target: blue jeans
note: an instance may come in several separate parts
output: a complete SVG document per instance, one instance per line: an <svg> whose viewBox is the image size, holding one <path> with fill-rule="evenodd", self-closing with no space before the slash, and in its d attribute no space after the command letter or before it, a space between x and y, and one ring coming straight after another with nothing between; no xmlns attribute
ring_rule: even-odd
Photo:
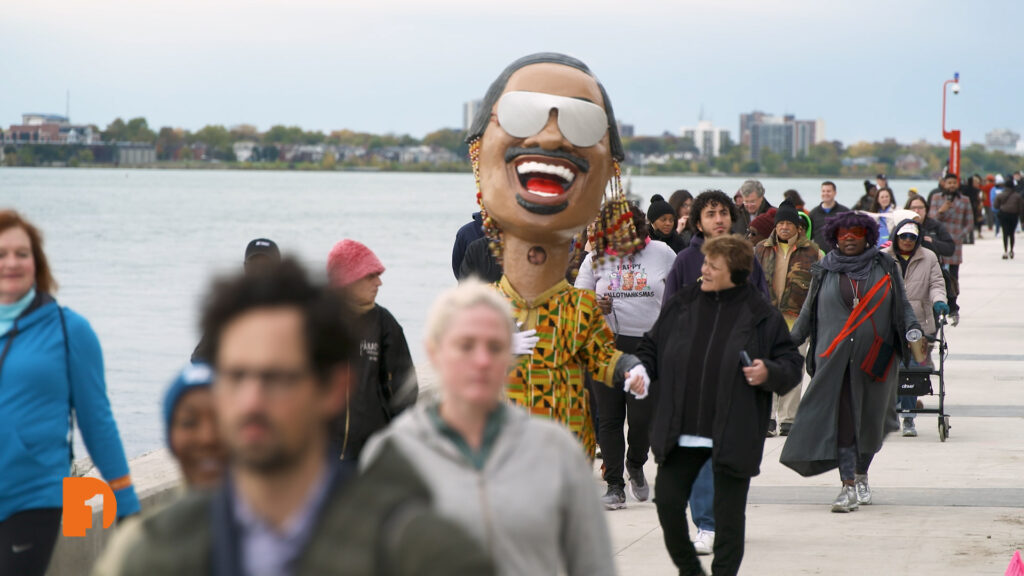
<svg viewBox="0 0 1024 576"><path fill-rule="evenodd" d="M702 467L693 485L689 500L689 505L693 521L699 530L715 532L714 507L714 477L710 457Z"/></svg>

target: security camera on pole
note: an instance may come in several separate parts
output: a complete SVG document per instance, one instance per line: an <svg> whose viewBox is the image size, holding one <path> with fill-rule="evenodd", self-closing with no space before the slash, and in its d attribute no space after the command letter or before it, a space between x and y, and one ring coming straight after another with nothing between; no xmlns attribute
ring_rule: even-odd
<svg viewBox="0 0 1024 576"><path fill-rule="evenodd" d="M943 138L950 141L950 153L948 167L948 173L957 175L959 178L960 170L960 138L961 134L960 130L946 131L946 96L947 92L946 87L952 83L952 91L954 95L958 94L960 90L959 79L959 73L955 72L952 80L944 81L943 88L942 123Z"/></svg>

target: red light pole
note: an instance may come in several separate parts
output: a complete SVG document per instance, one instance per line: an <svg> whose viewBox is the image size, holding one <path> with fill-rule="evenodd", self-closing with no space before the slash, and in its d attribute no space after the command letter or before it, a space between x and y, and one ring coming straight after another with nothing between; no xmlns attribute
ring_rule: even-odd
<svg viewBox="0 0 1024 576"><path fill-rule="evenodd" d="M950 154L948 166L948 173L955 174L959 179L960 165L960 138L961 134L960 130L946 131L946 102L947 86L952 84L954 95L959 93L959 73L955 72L952 80L945 81L943 85L942 114L942 128L943 138L950 141Z"/></svg>

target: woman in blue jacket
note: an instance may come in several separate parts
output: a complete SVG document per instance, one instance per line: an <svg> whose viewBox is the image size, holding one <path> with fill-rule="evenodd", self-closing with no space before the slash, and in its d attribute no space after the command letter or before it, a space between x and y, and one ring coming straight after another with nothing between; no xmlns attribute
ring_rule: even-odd
<svg viewBox="0 0 1024 576"><path fill-rule="evenodd" d="M118 517L139 513L139 503L131 482L128 465L106 393L103 362L99 341L87 321L71 310L59 307L52 295L56 285L49 268L38 229L12 210L0 211L0 574L44 575L60 528L62 515L63 479L70 475L72 410L77 419L89 454L116 495Z"/></svg>

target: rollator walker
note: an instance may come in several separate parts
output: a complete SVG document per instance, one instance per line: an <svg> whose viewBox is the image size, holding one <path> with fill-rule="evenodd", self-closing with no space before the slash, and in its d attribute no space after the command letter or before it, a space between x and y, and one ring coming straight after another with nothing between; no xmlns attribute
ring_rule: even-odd
<svg viewBox="0 0 1024 576"><path fill-rule="evenodd" d="M944 443L949 436L950 424L950 416L945 413L944 400L945 395L944 374L944 362L948 355L948 346L944 333L944 329L948 322L946 314L942 314L937 319L938 329L934 338L928 337L929 342L936 342L938 350L938 361L937 366L908 367L899 367L898 395L929 396L936 395L932 383L932 376L938 376L938 390L937 394L939 403L937 409L921 408L906 410L897 408L898 414L938 414L938 428L940 441Z"/></svg>

